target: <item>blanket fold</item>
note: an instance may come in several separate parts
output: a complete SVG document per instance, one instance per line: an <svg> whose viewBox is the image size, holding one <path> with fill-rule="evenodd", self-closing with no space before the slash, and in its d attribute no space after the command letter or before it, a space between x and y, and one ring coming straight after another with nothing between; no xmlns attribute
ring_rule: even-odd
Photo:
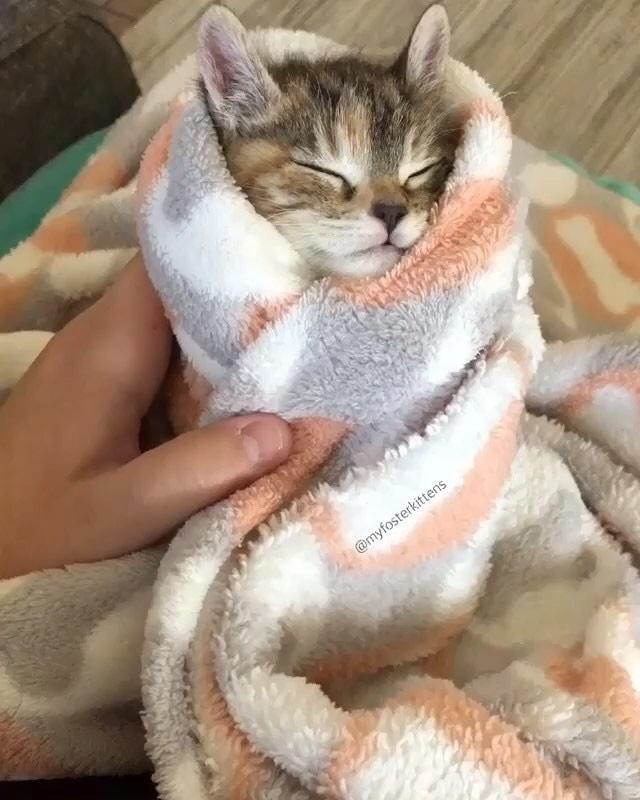
<svg viewBox="0 0 640 800"><path fill-rule="evenodd" d="M167 547L66 574L65 595L113 573L114 594L106 587L88 621L87 636L103 635L101 654L123 618L142 650L142 693L147 752L163 799L397 800L418 798L628 799L640 797L640 672L638 551L640 528L640 344L628 333L603 334L545 346L529 295L531 273L526 208L510 178L512 136L500 99L475 72L452 60L446 77L449 102L459 110L462 133L453 171L424 236L388 274L368 279L302 278L292 246L244 198L230 176L203 98L188 79L194 66L189 60L113 130L110 141L31 242L12 254L16 286L28 256L35 253L41 266L3 320L7 328L57 328L109 282L138 242L181 349L181 362L169 386L169 412L176 432L247 411L276 412L293 425L294 453L281 468L189 520ZM111 741L99 757L90 744L55 744L61 709L3 658L0 679L0 710L10 733L0 736L0 771L10 776L145 768L139 741ZM262 31L252 34L263 59L272 64L294 51L311 60L336 51L333 43L299 32ZM18 619L26 597L54 591L29 576L0 586L0 619ZM93 714L131 711L137 686L111 698L103 689L68 698ZM100 630L100 616L119 607L106 632ZM95 661L77 667L88 681Z"/></svg>

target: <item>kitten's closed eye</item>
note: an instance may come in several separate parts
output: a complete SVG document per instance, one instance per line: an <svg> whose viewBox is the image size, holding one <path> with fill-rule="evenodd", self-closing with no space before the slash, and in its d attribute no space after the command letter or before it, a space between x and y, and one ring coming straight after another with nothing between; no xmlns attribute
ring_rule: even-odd
<svg viewBox="0 0 640 800"><path fill-rule="evenodd" d="M435 183L441 181L444 173L450 166L449 158L443 157L433 160L420 169L408 175L404 182L404 186L410 190L417 189L431 182ZM293 163L302 168L329 177L337 188L341 188L352 193L356 189L345 176L338 172L315 163L296 160L294 158Z"/></svg>
<svg viewBox="0 0 640 800"><path fill-rule="evenodd" d="M338 189L339 188L343 188L351 192L354 188L348 180L341 174L333 170L321 166L314 163L293 160L294 164L300 167L326 176L333 179Z"/></svg>
<svg viewBox="0 0 640 800"><path fill-rule="evenodd" d="M413 172L406 177L403 186L411 191L433 184L440 184L451 165L450 161L446 156L431 161L420 169ZM341 189L348 195L352 195L356 188L343 174L315 163L293 159L292 163L301 168L327 177L337 189Z"/></svg>
<svg viewBox="0 0 640 800"><path fill-rule="evenodd" d="M422 168L410 174L406 179L404 185L410 189L416 189L430 182L440 182L444 172L450 167L450 162L448 158L444 157L433 161L426 165Z"/></svg>

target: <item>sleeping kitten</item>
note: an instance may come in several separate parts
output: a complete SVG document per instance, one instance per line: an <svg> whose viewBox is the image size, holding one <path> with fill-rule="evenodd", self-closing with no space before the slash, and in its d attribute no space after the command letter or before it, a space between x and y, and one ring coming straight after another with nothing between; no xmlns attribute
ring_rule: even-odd
<svg viewBox="0 0 640 800"><path fill-rule="evenodd" d="M444 8L435 4L424 13L403 53L393 67L385 67L351 55L311 63L298 57L267 70L238 19L228 10L218 6L207 15L200 33L199 64L210 112L220 136L231 174L260 214L269 219L293 245L312 274L378 275L392 267L419 238L427 225L428 211L439 196L451 166L455 147L453 126L444 103L442 82L448 50L449 26Z"/></svg>

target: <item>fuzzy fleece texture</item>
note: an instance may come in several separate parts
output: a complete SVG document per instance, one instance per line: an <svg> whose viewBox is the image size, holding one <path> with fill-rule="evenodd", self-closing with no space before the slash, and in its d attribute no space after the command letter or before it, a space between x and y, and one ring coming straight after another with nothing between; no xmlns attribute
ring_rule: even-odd
<svg viewBox="0 0 640 800"><path fill-rule="evenodd" d="M140 243L154 284L163 300L182 351L182 365L170 389L170 414L178 431L249 410L275 411L294 425L294 454L279 470L190 519L169 546L94 565L77 566L0 582L0 776L10 778L135 771L147 767L138 715L141 683L147 748L161 796L167 800L311 800L471 799L640 798L640 583L635 564L640 543L640 346L634 337L633 295L615 297L610 275L629 269L629 248L603 278L612 313L604 321L626 331L545 345L528 294L530 274L524 207L508 184L512 137L500 101L479 76L453 60L448 67L447 88L466 122L454 169L426 235L390 273L377 279L302 281L291 246L245 200L230 178L208 115L189 79L195 66L189 59L128 113L38 232L0 263L0 319L8 333L0 338L0 390L10 388L50 335L108 283ZM275 61L294 48L314 58L336 46L309 34L264 30L253 34L266 60ZM573 320L576 335L604 323L577 295L573 309L539 306L549 330ZM550 182L548 207L564 193ZM583 272L595 276L594 262L585 257ZM533 162L519 168L525 184Z"/></svg>

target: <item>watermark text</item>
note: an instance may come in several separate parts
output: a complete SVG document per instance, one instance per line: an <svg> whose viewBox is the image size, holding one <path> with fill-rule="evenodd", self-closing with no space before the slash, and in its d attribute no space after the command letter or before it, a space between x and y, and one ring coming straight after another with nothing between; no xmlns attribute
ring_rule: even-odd
<svg viewBox="0 0 640 800"><path fill-rule="evenodd" d="M364 538L358 539L355 544L355 548L358 553L365 553L374 542L382 541L385 535L391 532L402 522L406 520L414 513L423 507L440 493L446 489L446 483L443 481L438 481L431 488L415 497L402 509L387 520L380 523L379 527L370 533Z"/></svg>

